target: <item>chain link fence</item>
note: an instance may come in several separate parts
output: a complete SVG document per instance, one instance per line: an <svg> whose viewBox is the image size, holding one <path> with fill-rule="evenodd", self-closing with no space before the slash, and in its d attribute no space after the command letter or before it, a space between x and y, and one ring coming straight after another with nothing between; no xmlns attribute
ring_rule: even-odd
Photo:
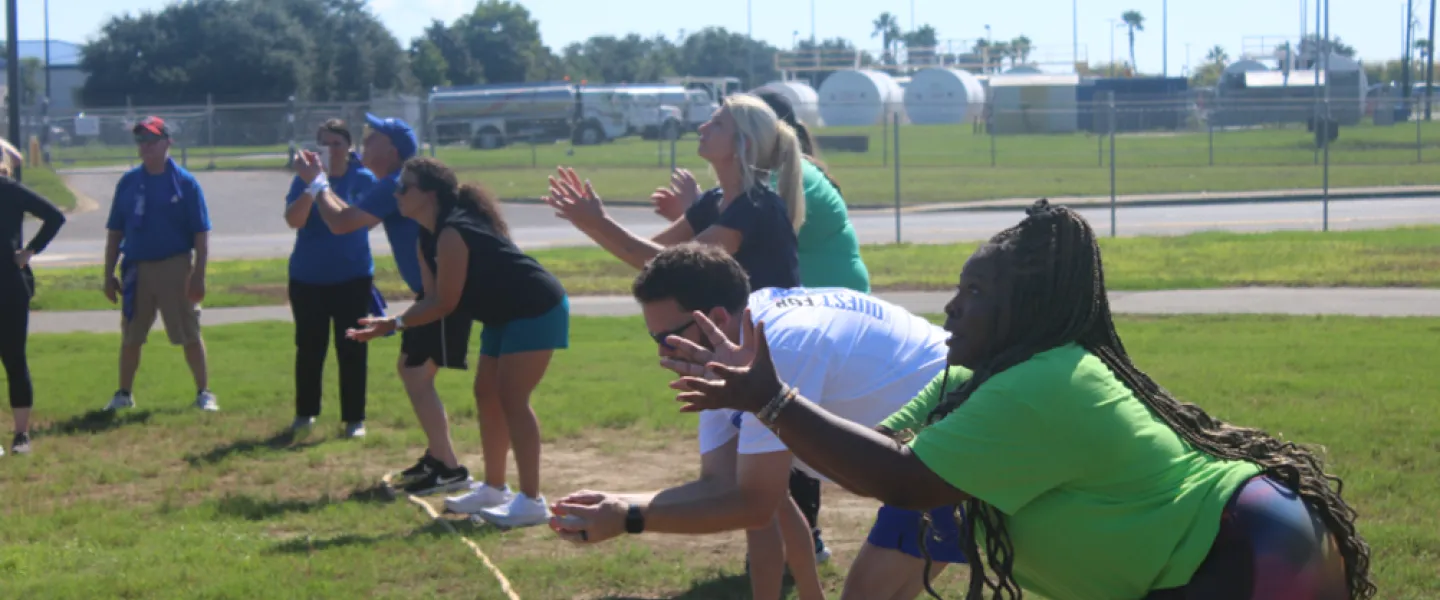
<svg viewBox="0 0 1440 600"><path fill-rule="evenodd" d="M1440 156L1440 125L1425 119L1421 100L1376 96L1364 100L1297 97L1236 99L1195 91L1114 98L1101 91L1086 99L1069 90L1020 89L1010 93L992 89L984 101L969 104L949 98L932 104L856 100L849 105L801 103L795 106L850 206L857 208L1010 200L1288 194L1440 186L1440 170L1428 165ZM47 138L43 118L29 109L22 115L24 138L46 138L49 164L60 170L137 164L130 128L142 116L158 115L172 125L175 157L189 169L287 169L295 148L308 148L323 120L339 117L350 123L358 146L366 113L400 117L415 125L424 153L444 159L468 179L482 181L510 200L534 199L545 193L545 178L557 166L571 166L592 180L608 202L645 202L656 187L667 185L671 168L688 168L705 184L711 181L707 163L698 156L698 128L711 114L708 106L681 106L679 114L599 115L528 101L458 119L433 111L428 99L402 97L365 102L129 107L50 116ZM580 135L588 125L602 126L598 135Z"/></svg>

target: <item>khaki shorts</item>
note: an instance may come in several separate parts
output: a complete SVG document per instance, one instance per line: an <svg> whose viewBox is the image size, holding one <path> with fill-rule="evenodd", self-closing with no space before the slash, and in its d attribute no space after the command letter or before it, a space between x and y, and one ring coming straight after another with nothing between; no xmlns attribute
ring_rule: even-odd
<svg viewBox="0 0 1440 600"><path fill-rule="evenodd" d="M168 339L172 345L188 345L200 341L200 307L189 301L187 291L192 263L190 252L164 259L138 263L134 317L127 322L122 315L122 344L129 346L139 346L145 344L158 312L164 324Z"/></svg>

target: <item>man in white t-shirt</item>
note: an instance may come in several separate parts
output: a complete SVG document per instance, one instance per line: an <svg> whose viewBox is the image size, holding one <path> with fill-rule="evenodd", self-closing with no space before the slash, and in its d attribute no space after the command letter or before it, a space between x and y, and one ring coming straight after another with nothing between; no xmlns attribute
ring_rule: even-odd
<svg viewBox="0 0 1440 600"><path fill-rule="evenodd" d="M707 348L714 348L693 314L700 311L730 339L739 342L742 318L747 308L753 322L763 321L776 370L803 395L845 419L873 428L910 401L945 368L947 332L926 320L879 298L844 288L769 288L750 293L747 276L739 264L719 247L686 244L665 249L644 267L631 289L662 358L673 355L672 335ZM580 491L556 502L551 527L568 540L595 543L623 533L654 532L697 535L746 528L755 597L775 597L787 559L802 598L819 592L809 528L787 491L792 465L824 480L821 475L795 459L783 443L752 414L729 411L703 411L699 421L700 479L653 494L626 495ZM918 544L924 514L882 505L867 541L852 567L844 595L848 598L913 598L921 592L923 560ZM931 573L951 562L964 562L952 507L931 511L932 526L926 546L935 562Z"/></svg>

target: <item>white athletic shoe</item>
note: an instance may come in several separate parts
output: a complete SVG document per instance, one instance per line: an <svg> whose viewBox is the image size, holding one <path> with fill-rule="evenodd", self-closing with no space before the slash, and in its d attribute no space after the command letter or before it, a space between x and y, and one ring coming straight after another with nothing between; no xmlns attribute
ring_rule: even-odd
<svg viewBox="0 0 1440 600"><path fill-rule="evenodd" d="M511 501L503 505L481 510L478 515L486 521L503 528L514 528L538 525L548 522L551 515L543 495L538 498L530 498L522 492L515 494Z"/></svg>
<svg viewBox="0 0 1440 600"><path fill-rule="evenodd" d="M444 504L447 511L462 514L472 514L509 503L513 500L515 495L507 485L502 488L496 488L482 482L477 482L468 493L456 496L447 497Z"/></svg>
<svg viewBox="0 0 1440 600"><path fill-rule="evenodd" d="M315 421L315 417L296 417L289 429L290 433L298 437L308 433L313 428Z"/></svg>
<svg viewBox="0 0 1440 600"><path fill-rule="evenodd" d="M133 397L133 393L125 393L117 391L107 405L104 410L109 411L114 411L131 408L135 406L135 402Z"/></svg>
<svg viewBox="0 0 1440 600"><path fill-rule="evenodd" d="M211 412L219 411L218 401L215 395L207 389L197 393L195 405L198 409Z"/></svg>

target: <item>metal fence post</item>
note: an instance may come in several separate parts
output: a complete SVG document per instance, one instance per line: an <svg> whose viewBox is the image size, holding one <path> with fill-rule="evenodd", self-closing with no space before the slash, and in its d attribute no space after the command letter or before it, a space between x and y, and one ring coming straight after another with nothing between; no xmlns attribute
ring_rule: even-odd
<svg viewBox="0 0 1440 600"><path fill-rule="evenodd" d="M892 115L895 156L894 167L894 192L895 212L896 244L902 243L901 224L902 218L901 207L902 203L901 196L901 171L900 148L900 116L898 112Z"/></svg>
<svg viewBox="0 0 1440 600"><path fill-rule="evenodd" d="M213 100L213 94L207 93L206 125L210 159L208 169L213 170L217 169L216 160L216 148L214 140L215 123L214 116L215 110Z"/></svg>
<svg viewBox="0 0 1440 600"><path fill-rule="evenodd" d="M1214 126L1212 117L1207 116L1207 125L1209 141L1209 166L1214 167Z"/></svg>
<svg viewBox="0 0 1440 600"><path fill-rule="evenodd" d="M993 129L993 118L991 123L987 125L986 130L989 135L990 149L990 166L993 168L997 166L997 158L996 135Z"/></svg>
<svg viewBox="0 0 1440 600"><path fill-rule="evenodd" d="M1324 161L1322 180L1322 231L1328 231L1329 196L1328 198L1330 157L1330 137L1332 126L1330 103L1328 96L1324 101L1324 114L1322 134Z"/></svg>
<svg viewBox="0 0 1440 600"><path fill-rule="evenodd" d="M674 173L676 169L677 148L676 148L679 136L677 135L670 140L670 172Z"/></svg>
<svg viewBox="0 0 1440 600"><path fill-rule="evenodd" d="M1415 130L1416 136L1416 159L1418 164L1423 162L1422 151L1422 134L1421 121L1418 116L1419 101L1412 102L1413 106L1410 111L1410 116L1415 120L1416 126Z"/></svg>
<svg viewBox="0 0 1440 600"><path fill-rule="evenodd" d="M1109 92L1108 95L1109 131L1110 173L1110 190L1111 194L1110 213L1110 220L1111 238L1117 237L1116 213L1117 196L1116 185L1116 152L1115 143L1116 121L1116 109L1115 96L1113 92Z"/></svg>
<svg viewBox="0 0 1440 600"><path fill-rule="evenodd" d="M891 119L882 119L882 166L889 166L889 144L891 123Z"/></svg>
<svg viewBox="0 0 1440 600"><path fill-rule="evenodd" d="M289 126L289 132L288 153L286 167L288 169L293 169L296 152L296 100L294 95L287 97L287 122Z"/></svg>

